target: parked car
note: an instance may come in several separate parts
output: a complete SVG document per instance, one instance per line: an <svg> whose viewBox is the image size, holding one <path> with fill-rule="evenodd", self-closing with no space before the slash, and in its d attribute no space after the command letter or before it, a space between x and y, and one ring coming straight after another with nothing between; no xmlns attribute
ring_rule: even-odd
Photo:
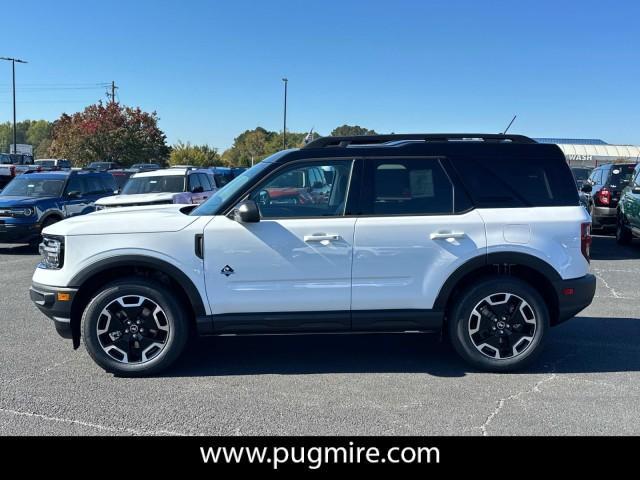
<svg viewBox="0 0 640 480"><path fill-rule="evenodd" d="M231 168L227 167L212 167L208 169L213 178L215 182L217 187L220 188L224 186L236 177L235 176Z"/></svg>
<svg viewBox="0 0 640 480"><path fill-rule="evenodd" d="M31 171L35 169L33 157L31 155L23 154L8 154L0 153L0 188L2 188L15 178L15 177L28 171Z"/></svg>
<svg viewBox="0 0 640 480"><path fill-rule="evenodd" d="M67 170L71 169L71 164L69 160L63 159L38 159L34 161L34 165L40 167L40 171L46 171Z"/></svg>
<svg viewBox="0 0 640 480"><path fill-rule="evenodd" d="M145 171L157 170L161 168L161 166L155 163L136 163L138 164L134 164L129 168L138 172Z"/></svg>
<svg viewBox="0 0 640 480"><path fill-rule="evenodd" d="M116 191L113 193L120 193L131 176L139 171L132 169L116 169L114 170L109 170L109 172L113 177L116 183L117 187Z"/></svg>
<svg viewBox="0 0 640 480"><path fill-rule="evenodd" d="M170 204L200 204L212 195L215 190L207 171L203 169L177 168L138 173L131 176L119 195L101 199L97 204L98 209L131 206Z"/></svg>
<svg viewBox="0 0 640 480"><path fill-rule="evenodd" d="M57 171L56 172L26 173L17 177L8 184L0 194L0 243L38 243L42 229L66 218L81 215L95 211L94 202L105 195L112 195L115 187L112 176L105 173Z"/></svg>
<svg viewBox="0 0 640 480"><path fill-rule="evenodd" d="M121 169L122 165L117 162L92 162L84 168L88 170L103 171L108 171L110 170Z"/></svg>
<svg viewBox="0 0 640 480"><path fill-rule="evenodd" d="M574 181L563 154L556 145L538 143L524 136L489 134L431 135L424 134L321 138L300 149L277 152L234 179L200 207L177 205L105 210L48 227L43 234L42 262L34 274L30 297L44 314L52 318L58 332L78 346L81 338L94 361L108 371L130 376L151 375L172 364L185 348L190 330L204 335L229 334L393 331L446 331L457 352L474 367L492 371L507 371L522 367L540 351L549 328L571 318L591 303L595 290L595 277L589 274L590 217L579 204ZM330 181L328 194L315 196L311 203L280 203L263 194L273 188L299 187L296 179L319 167Z"/></svg>
<svg viewBox="0 0 640 480"><path fill-rule="evenodd" d="M617 220L617 208L621 192L628 184L635 168L635 164L628 163L603 165L596 168L591 172L588 182L583 185L582 191L588 194L588 210L592 218L592 229L601 231L615 229Z"/></svg>
<svg viewBox="0 0 640 480"><path fill-rule="evenodd" d="M578 190L580 190L584 184L588 181L590 175L593 169L589 167L577 167L573 166L575 167L571 167L571 170L577 185Z"/></svg>
<svg viewBox="0 0 640 480"><path fill-rule="evenodd" d="M635 168L631 179L623 190L619 201L617 210L616 237L617 243L625 245L630 244L634 237L640 237L640 163Z"/></svg>

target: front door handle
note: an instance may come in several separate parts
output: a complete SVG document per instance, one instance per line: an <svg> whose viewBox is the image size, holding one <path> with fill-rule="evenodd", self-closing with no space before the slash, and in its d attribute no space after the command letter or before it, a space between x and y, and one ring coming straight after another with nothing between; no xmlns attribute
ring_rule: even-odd
<svg viewBox="0 0 640 480"><path fill-rule="evenodd" d="M445 240L450 238L457 239L464 238L466 233L462 232L436 232L430 234L430 239L434 240L439 239L443 239Z"/></svg>
<svg viewBox="0 0 640 480"><path fill-rule="evenodd" d="M305 235L304 238L304 242L325 242L336 241L340 239L340 235L328 235L322 234L320 235Z"/></svg>

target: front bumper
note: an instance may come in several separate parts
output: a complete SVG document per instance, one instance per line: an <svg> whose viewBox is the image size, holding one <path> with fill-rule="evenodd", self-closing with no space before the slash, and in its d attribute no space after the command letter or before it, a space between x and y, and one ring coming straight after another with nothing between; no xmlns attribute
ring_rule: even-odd
<svg viewBox="0 0 640 480"><path fill-rule="evenodd" d="M558 299L559 314L557 323L563 322L573 317L591 304L595 294L596 286L596 278L593 274L588 274L583 277L555 282L554 287L556 291Z"/></svg>
<svg viewBox="0 0 640 480"><path fill-rule="evenodd" d="M42 285L37 283L33 283L30 289L30 298L39 310L45 315L53 320L56 330L61 337L71 339L72 335L70 319L71 319L71 306L78 289L72 288L55 287Z"/></svg>
<svg viewBox="0 0 640 480"><path fill-rule="evenodd" d="M0 243L28 243L38 238L40 234L40 225L37 223L28 224L20 223L5 223L3 220L0 224Z"/></svg>

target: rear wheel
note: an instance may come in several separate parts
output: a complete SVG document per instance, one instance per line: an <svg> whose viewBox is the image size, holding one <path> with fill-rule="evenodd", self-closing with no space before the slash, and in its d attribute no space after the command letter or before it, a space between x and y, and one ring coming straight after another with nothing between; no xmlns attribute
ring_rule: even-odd
<svg viewBox="0 0 640 480"><path fill-rule="evenodd" d="M622 215L618 215L616 229L616 239L617 243L623 245L627 245L631 244L633 237L631 230L626 225L624 221L624 217Z"/></svg>
<svg viewBox="0 0 640 480"><path fill-rule="evenodd" d="M183 306L175 298L160 282L134 277L121 280L108 285L94 296L85 309L82 319L82 331L86 348L95 362L107 371L125 376L142 376L155 374L168 367L177 359L184 349L188 336L188 323Z"/></svg>
<svg viewBox="0 0 640 480"><path fill-rule="evenodd" d="M499 372L511 371L522 368L538 354L549 325L549 315L547 306L539 293L527 283L515 277L492 277L484 279L460 295L451 311L449 322L449 334L455 350L470 364L483 370Z"/></svg>

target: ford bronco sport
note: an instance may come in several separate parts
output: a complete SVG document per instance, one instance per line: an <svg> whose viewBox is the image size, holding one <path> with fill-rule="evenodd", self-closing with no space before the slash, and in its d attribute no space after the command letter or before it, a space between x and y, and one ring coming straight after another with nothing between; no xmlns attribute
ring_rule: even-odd
<svg viewBox="0 0 640 480"><path fill-rule="evenodd" d="M153 374L171 365L184 350L191 330L203 335L265 333L442 331L449 337L456 351L474 367L491 371L507 371L522 367L539 352L550 327L574 316L591 303L595 290L595 277L589 274L590 216L579 204L573 176L559 148L516 135L451 134L417 134L319 138L301 149L278 152L235 178L200 206L169 205L110 209L57 223L45 229L41 251L43 258L35 273L30 294L37 307L52 319L58 332L79 347L81 336L91 357L106 370L120 375L137 376ZM287 187L296 194L282 196Z"/></svg>

